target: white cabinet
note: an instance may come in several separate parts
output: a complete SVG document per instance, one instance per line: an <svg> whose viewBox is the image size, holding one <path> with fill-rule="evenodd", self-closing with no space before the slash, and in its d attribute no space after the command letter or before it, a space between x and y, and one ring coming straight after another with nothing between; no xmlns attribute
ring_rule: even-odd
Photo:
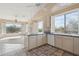
<svg viewBox="0 0 79 59"><path fill-rule="evenodd" d="M42 44L46 44L47 43L47 39L45 34L43 34L42 37Z"/></svg>
<svg viewBox="0 0 79 59"><path fill-rule="evenodd" d="M28 37L28 46L29 50L36 47L46 44L47 42L46 36L42 34L36 34L38 35L33 35Z"/></svg>
<svg viewBox="0 0 79 59"><path fill-rule="evenodd" d="M36 41L36 36L29 36L28 43L29 50L30 49L35 48L37 46Z"/></svg>
<svg viewBox="0 0 79 59"><path fill-rule="evenodd" d="M39 46L43 45L47 43L46 35L42 34L44 35L37 35L37 46Z"/></svg>
<svg viewBox="0 0 79 59"><path fill-rule="evenodd" d="M62 40L63 40L62 36L56 35L55 34L55 39L54 43L55 41L55 46L62 49L63 48L62 45L63 44Z"/></svg>
<svg viewBox="0 0 79 59"><path fill-rule="evenodd" d="M28 50L28 36L24 36L24 48Z"/></svg>
<svg viewBox="0 0 79 59"><path fill-rule="evenodd" d="M75 54L79 55L79 38L75 38L74 36L74 54Z"/></svg>
<svg viewBox="0 0 79 59"><path fill-rule="evenodd" d="M42 37L44 36L40 35L37 35L37 46L43 45L42 44L43 42Z"/></svg>
<svg viewBox="0 0 79 59"><path fill-rule="evenodd" d="M51 45L51 36L52 35L48 34L48 44Z"/></svg>
<svg viewBox="0 0 79 59"><path fill-rule="evenodd" d="M73 53L73 37L65 36L63 36L64 40L63 38L63 49L65 50Z"/></svg>
<svg viewBox="0 0 79 59"><path fill-rule="evenodd" d="M67 36L61 36L55 35L55 46L57 47L65 50L73 53L73 37Z"/></svg>
<svg viewBox="0 0 79 59"><path fill-rule="evenodd" d="M48 34L48 44L54 46L54 35Z"/></svg>

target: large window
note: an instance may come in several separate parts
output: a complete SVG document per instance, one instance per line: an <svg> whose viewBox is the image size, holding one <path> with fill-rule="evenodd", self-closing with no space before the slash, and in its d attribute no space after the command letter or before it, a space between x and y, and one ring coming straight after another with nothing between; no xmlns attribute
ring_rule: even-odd
<svg viewBox="0 0 79 59"><path fill-rule="evenodd" d="M8 24L5 25L6 29L6 33L17 33L21 32L22 27L21 24L10 24L12 23Z"/></svg>
<svg viewBox="0 0 79 59"><path fill-rule="evenodd" d="M66 33L78 33L78 25L79 21L78 23L79 19L79 15L78 12L71 12L73 13L66 14Z"/></svg>
<svg viewBox="0 0 79 59"><path fill-rule="evenodd" d="M58 16L55 17L55 32L56 32L59 33L57 32L63 33L61 32L72 34L78 34L79 32L79 11L75 11L75 12L70 13Z"/></svg>
<svg viewBox="0 0 79 59"><path fill-rule="evenodd" d="M64 15L60 16L55 17L55 32L64 32Z"/></svg>
<svg viewBox="0 0 79 59"><path fill-rule="evenodd" d="M37 27L38 33L43 33L43 21L39 21L38 24L38 29Z"/></svg>

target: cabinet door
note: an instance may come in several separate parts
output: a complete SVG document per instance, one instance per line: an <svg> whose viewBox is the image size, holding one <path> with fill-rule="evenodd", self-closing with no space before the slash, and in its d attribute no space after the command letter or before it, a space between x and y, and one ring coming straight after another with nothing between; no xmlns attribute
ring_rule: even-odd
<svg viewBox="0 0 79 59"><path fill-rule="evenodd" d="M51 35L51 45L54 46L55 45L54 40L54 35Z"/></svg>
<svg viewBox="0 0 79 59"><path fill-rule="evenodd" d="M52 45L53 47L54 45L54 35L48 35L48 44Z"/></svg>
<svg viewBox="0 0 79 59"><path fill-rule="evenodd" d="M42 35L37 35L37 46L43 45L42 44Z"/></svg>
<svg viewBox="0 0 79 59"><path fill-rule="evenodd" d="M42 37L42 44L46 44L47 43L47 39L45 34L43 34Z"/></svg>
<svg viewBox="0 0 79 59"><path fill-rule="evenodd" d="M28 38L29 42L28 40L29 44L29 49L35 48L36 46L36 36L29 36L29 40Z"/></svg>
<svg viewBox="0 0 79 59"><path fill-rule="evenodd" d="M48 34L48 44L52 45L50 44L51 42L51 36L52 35Z"/></svg>
<svg viewBox="0 0 79 59"><path fill-rule="evenodd" d="M55 46L59 48L62 48L62 43L63 37L61 36L55 35Z"/></svg>
<svg viewBox="0 0 79 59"><path fill-rule="evenodd" d="M79 38L74 38L74 53L78 55L79 55Z"/></svg>
<svg viewBox="0 0 79 59"><path fill-rule="evenodd" d="M28 36L24 36L24 48L28 50Z"/></svg>
<svg viewBox="0 0 79 59"><path fill-rule="evenodd" d="M73 53L73 37L62 36L64 37L63 42L63 49Z"/></svg>

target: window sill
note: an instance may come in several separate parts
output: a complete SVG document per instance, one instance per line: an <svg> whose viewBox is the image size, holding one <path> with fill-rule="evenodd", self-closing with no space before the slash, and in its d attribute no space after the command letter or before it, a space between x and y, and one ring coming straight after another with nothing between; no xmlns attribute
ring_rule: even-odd
<svg viewBox="0 0 79 59"><path fill-rule="evenodd" d="M73 34L61 33L52 33L50 34L58 35L67 36L78 37L79 37L79 34Z"/></svg>

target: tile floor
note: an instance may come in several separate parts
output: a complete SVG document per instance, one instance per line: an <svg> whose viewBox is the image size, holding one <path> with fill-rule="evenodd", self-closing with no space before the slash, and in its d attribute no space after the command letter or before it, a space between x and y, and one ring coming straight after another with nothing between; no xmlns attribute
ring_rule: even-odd
<svg viewBox="0 0 79 59"><path fill-rule="evenodd" d="M62 50L60 50L56 48L49 45L44 45L46 46L42 46L38 48L32 50L27 53L28 56L73 56L73 55L69 53Z"/></svg>

